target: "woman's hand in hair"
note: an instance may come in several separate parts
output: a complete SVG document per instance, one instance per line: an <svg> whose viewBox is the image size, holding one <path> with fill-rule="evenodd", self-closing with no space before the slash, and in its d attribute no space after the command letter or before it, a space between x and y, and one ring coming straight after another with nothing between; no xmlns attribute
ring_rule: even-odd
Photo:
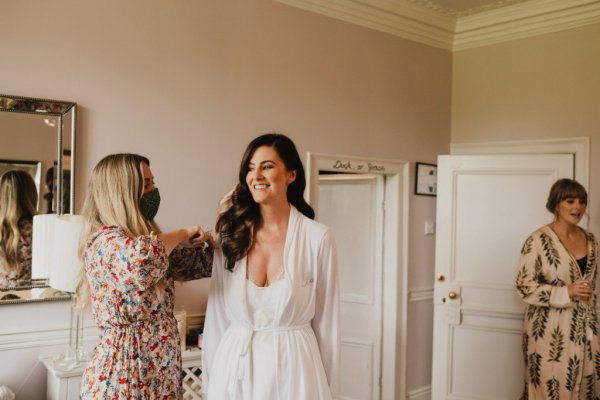
<svg viewBox="0 0 600 400"><path fill-rule="evenodd" d="M217 244L210 231L205 231L199 226L189 228L185 229L187 236L185 240L180 243L183 247L202 247L208 245L214 249L218 247Z"/></svg>

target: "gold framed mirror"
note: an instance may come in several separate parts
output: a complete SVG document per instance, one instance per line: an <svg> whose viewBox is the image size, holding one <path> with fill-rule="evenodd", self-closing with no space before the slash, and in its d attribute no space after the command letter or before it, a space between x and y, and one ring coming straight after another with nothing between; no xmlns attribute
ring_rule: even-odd
<svg viewBox="0 0 600 400"><path fill-rule="evenodd" d="M75 197L74 185L75 177L75 141L76 103L72 102L0 94L0 180L9 172L14 175L31 177L35 188L28 192L36 192L34 214L72 214ZM2 247L0 251L0 305L24 302L69 299L70 295L51 289L44 279L31 279L31 273L27 277L26 268L31 272L31 255L29 255L29 266L25 265L27 261L27 249L17 256L26 271L18 278L8 279L8 266L14 273L17 269L14 253L11 258L5 255ZM9 201L7 196L0 207L0 246L6 246L8 254L12 251L7 245L5 226L11 224L6 205ZM32 225L28 224L30 231L19 236L20 243L29 240L29 252L31 248ZM19 230L23 225L27 225L27 221L21 221ZM13 220L13 232L16 224ZM9 258L13 263L8 263Z"/></svg>

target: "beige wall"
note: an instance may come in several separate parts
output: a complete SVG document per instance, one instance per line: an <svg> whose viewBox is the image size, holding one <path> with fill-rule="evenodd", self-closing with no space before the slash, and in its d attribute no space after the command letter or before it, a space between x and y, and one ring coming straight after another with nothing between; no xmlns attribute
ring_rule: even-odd
<svg viewBox="0 0 600 400"><path fill-rule="evenodd" d="M590 137L590 229L600 234L600 175L596 173L600 148L600 23L571 30L455 53L453 58L452 123L452 143L582 137Z"/></svg>
<svg viewBox="0 0 600 400"><path fill-rule="evenodd" d="M80 200L92 166L105 154L122 151L138 152L149 156L163 200L157 219L165 230L194 223L211 226L218 200L232 186L243 149L251 138L267 130L278 130L294 138L304 158L306 151L430 162L435 162L437 155L449 151L450 133L451 53L265 0L184 1L180 2L117 1L89 2L65 0L33 2L4 2L0 16L2 31L2 61L0 65L0 86L6 93L68 100L78 102L77 191ZM409 287L432 287L434 239L423 234L423 222L435 218L435 198L411 196ZM417 303L409 305L409 378L406 390L430 385L431 307ZM189 313L199 311L204 300L197 290L179 291ZM25 380L28 365L20 365Z"/></svg>

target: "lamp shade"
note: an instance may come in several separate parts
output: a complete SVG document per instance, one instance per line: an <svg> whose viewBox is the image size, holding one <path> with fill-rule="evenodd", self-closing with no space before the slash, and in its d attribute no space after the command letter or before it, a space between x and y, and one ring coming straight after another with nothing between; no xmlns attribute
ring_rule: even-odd
<svg viewBox="0 0 600 400"><path fill-rule="evenodd" d="M84 220L82 216L76 215L62 215L56 219L54 235L55 239L55 245L52 257L52 265L50 273L50 286L55 289L73 293L76 289L82 265L78 252L81 236L83 232Z"/></svg>
<svg viewBox="0 0 600 400"><path fill-rule="evenodd" d="M46 279L50 277L50 270L51 266L53 249L55 244L55 223L58 217L56 214L46 214L44 215L34 215L33 220L32 247L32 278L37 279Z"/></svg>

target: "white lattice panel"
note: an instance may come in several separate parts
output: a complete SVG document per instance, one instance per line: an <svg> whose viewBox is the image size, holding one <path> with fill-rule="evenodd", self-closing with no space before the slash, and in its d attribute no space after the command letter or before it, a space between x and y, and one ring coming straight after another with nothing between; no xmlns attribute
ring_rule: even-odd
<svg viewBox="0 0 600 400"><path fill-rule="evenodd" d="M201 400L201 371L199 367L191 367L183 370L183 377L182 384L184 393L182 398L185 400Z"/></svg>
<svg viewBox="0 0 600 400"><path fill-rule="evenodd" d="M189 349L182 352L182 359L183 363L182 374L183 400L201 400L201 395L202 391L201 384L201 350L195 348L193 349Z"/></svg>

